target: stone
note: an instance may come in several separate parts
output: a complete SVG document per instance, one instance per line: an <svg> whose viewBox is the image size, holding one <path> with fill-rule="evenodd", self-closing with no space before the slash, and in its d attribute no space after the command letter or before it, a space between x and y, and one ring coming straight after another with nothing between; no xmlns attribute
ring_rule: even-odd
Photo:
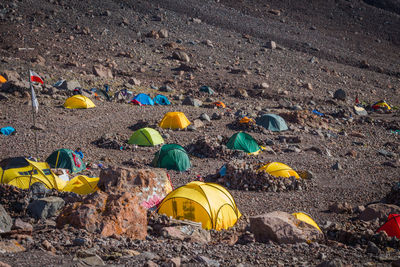
<svg viewBox="0 0 400 267"><path fill-rule="evenodd" d="M268 89L269 88L269 84L265 82L261 83L261 85L259 87L259 88L264 89Z"/></svg>
<svg viewBox="0 0 400 267"><path fill-rule="evenodd" d="M266 43L266 47L270 49L276 49L277 47L276 42L272 41L270 41Z"/></svg>
<svg viewBox="0 0 400 267"><path fill-rule="evenodd" d="M51 190L47 188L46 187L43 183L37 182L36 182L32 184L30 189L30 193L33 199L36 199L45 197L47 193L51 192Z"/></svg>
<svg viewBox="0 0 400 267"><path fill-rule="evenodd" d="M5 241L0 241L0 254L5 253L13 253L22 252L26 250L26 249L15 240L3 240Z"/></svg>
<svg viewBox="0 0 400 267"><path fill-rule="evenodd" d="M336 90L333 97L336 99L340 100L344 100L342 101L346 100L347 94L345 93L347 92L342 89L337 89L339 90Z"/></svg>
<svg viewBox="0 0 400 267"><path fill-rule="evenodd" d="M349 203L345 202L342 203L336 202L329 206L329 211L337 213L348 213L352 211L352 207Z"/></svg>
<svg viewBox="0 0 400 267"><path fill-rule="evenodd" d="M193 122L194 127L197 129L204 127L204 123L199 119L195 119Z"/></svg>
<svg viewBox="0 0 400 267"><path fill-rule="evenodd" d="M338 162L336 162L332 167L333 170L342 170L342 167L340 163Z"/></svg>
<svg viewBox="0 0 400 267"><path fill-rule="evenodd" d="M129 79L128 83L132 85L139 86L141 85L141 81L135 78L130 78L132 79Z"/></svg>
<svg viewBox="0 0 400 267"><path fill-rule="evenodd" d="M0 262L0 267L10 267L12 266L8 264L1 261Z"/></svg>
<svg viewBox="0 0 400 267"><path fill-rule="evenodd" d="M237 97L243 98L247 98L249 96L246 90L241 88L236 90L234 95Z"/></svg>
<svg viewBox="0 0 400 267"><path fill-rule="evenodd" d="M0 205L0 233L5 232L7 232L11 230L13 222L12 223L12 219L10 216L1 204Z"/></svg>
<svg viewBox="0 0 400 267"><path fill-rule="evenodd" d="M85 264L89 266L104 266L105 264L103 260L97 255L93 255L95 256L92 256L81 259L81 261Z"/></svg>
<svg viewBox="0 0 400 267"><path fill-rule="evenodd" d="M42 243L42 246L48 251L55 252L55 249L49 241L45 239Z"/></svg>
<svg viewBox="0 0 400 267"><path fill-rule="evenodd" d="M164 227L161 229L161 233L164 237L176 240L187 241L193 242L201 244L206 244L210 242L211 240L211 233L205 230L200 227L194 227L190 225L184 225L182 226L172 226Z"/></svg>
<svg viewBox="0 0 400 267"><path fill-rule="evenodd" d="M202 101L194 98L192 97L187 97L183 100L182 104L184 105L188 105L191 106L200 107L202 105Z"/></svg>
<svg viewBox="0 0 400 267"><path fill-rule="evenodd" d="M380 249L378 247L374 242L368 241L367 249L367 253L378 254L380 253Z"/></svg>
<svg viewBox="0 0 400 267"><path fill-rule="evenodd" d="M96 76L103 78L113 78L113 75L111 69L106 67L102 65L94 65L93 67L93 71Z"/></svg>
<svg viewBox="0 0 400 267"><path fill-rule="evenodd" d="M145 262L144 267L155 267L160 266L154 262L150 260L149 260Z"/></svg>
<svg viewBox="0 0 400 267"><path fill-rule="evenodd" d="M164 29L160 29L158 33L160 38L167 38L169 37L169 33L168 30Z"/></svg>
<svg viewBox="0 0 400 267"><path fill-rule="evenodd" d="M317 265L317 267L342 267L343 265L340 259L333 259L335 260L325 261Z"/></svg>
<svg viewBox="0 0 400 267"><path fill-rule="evenodd" d="M321 240L323 237L322 233L314 227L297 219L292 215L285 212L277 211L266 213L266 214L250 217L250 231L254 234L256 241L265 243L271 240L280 244L289 244Z"/></svg>
<svg viewBox="0 0 400 267"><path fill-rule="evenodd" d="M52 217L56 215L57 211L58 211L64 206L65 202L62 198L58 197L51 196L51 197L40 198L40 199L35 200L29 204L27 210L28 212L33 218L38 219L44 219Z"/></svg>
<svg viewBox="0 0 400 267"><path fill-rule="evenodd" d="M58 82L53 86L56 88L60 90L67 90L72 91L76 88L78 87L81 88L81 87L80 83L76 80L66 81L68 80L60 80L60 82Z"/></svg>
<svg viewBox="0 0 400 267"><path fill-rule="evenodd" d="M16 218L12 227L13 230L21 230L25 232L32 233L33 229L33 226L29 223L23 221L19 218Z"/></svg>
<svg viewBox="0 0 400 267"><path fill-rule="evenodd" d="M197 257L196 255L196 260L203 265L208 266L219 267L220 265L218 261L211 259L205 256L199 255Z"/></svg>
<svg viewBox="0 0 400 267"><path fill-rule="evenodd" d="M187 63L190 62L190 59L186 52L180 51L174 51L172 55L172 58L180 61L187 62Z"/></svg>
<svg viewBox="0 0 400 267"><path fill-rule="evenodd" d="M376 204L371 204L366 207L364 211L360 213L361 214L357 217L361 220L366 221L371 221L377 219L382 222L386 221L389 214L393 213L394 214L399 214L400 212L400 207L396 205L379 203L374 203Z"/></svg>
<svg viewBox="0 0 400 267"><path fill-rule="evenodd" d="M106 237L123 235L130 238L137 239L144 239L147 234L147 218L146 209L150 208L158 204L172 189L170 185L168 177L165 171L160 169L134 169L119 167L112 167L101 170L98 186L100 190L92 194L87 196L80 202L76 202L69 205L61 212L57 219L57 227L62 227L67 224L80 229L84 229L92 233L96 232Z"/></svg>
<svg viewBox="0 0 400 267"><path fill-rule="evenodd" d="M368 116L368 112L362 107L354 106L354 111L357 115L362 116Z"/></svg>
<svg viewBox="0 0 400 267"><path fill-rule="evenodd" d="M36 122L34 126L33 124L30 128L33 130L37 130L44 131L46 128L43 124Z"/></svg>
<svg viewBox="0 0 400 267"><path fill-rule="evenodd" d="M204 121L210 122L211 120L209 116L205 113L203 113L200 115L200 119Z"/></svg>
<svg viewBox="0 0 400 267"><path fill-rule="evenodd" d="M168 85L163 85L165 86L161 86L159 90L163 92L173 92L174 90L173 88Z"/></svg>
<svg viewBox="0 0 400 267"><path fill-rule="evenodd" d="M172 267L180 267L181 265L181 258L179 257L176 257L168 259L167 264L167 266Z"/></svg>

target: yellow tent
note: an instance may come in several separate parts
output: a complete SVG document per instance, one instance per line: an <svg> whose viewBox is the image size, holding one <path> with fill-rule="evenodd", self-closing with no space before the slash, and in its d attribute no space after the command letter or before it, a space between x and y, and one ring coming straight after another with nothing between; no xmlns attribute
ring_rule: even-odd
<svg viewBox="0 0 400 267"><path fill-rule="evenodd" d="M205 183L197 181L194 181L176 189L167 195L159 206L158 213L167 215L180 220L188 220L202 223L202 227L205 229L213 229L217 230L226 229L233 226L241 216L241 215L232 196L225 188L220 185L212 183Z"/></svg>
<svg viewBox="0 0 400 267"><path fill-rule="evenodd" d="M292 176L297 177L295 178L300 179L300 177L297 173L297 172L287 165L279 162L272 162L270 163L269 163L260 168L258 171L264 171L276 177L283 177L288 178Z"/></svg>
<svg viewBox="0 0 400 267"><path fill-rule="evenodd" d="M187 126L191 124L189 120L186 117L184 113L180 112L167 112L161 122L159 124L160 127L166 129L183 129L187 127Z"/></svg>
<svg viewBox="0 0 400 267"><path fill-rule="evenodd" d="M297 219L306 223L310 225L311 225L316 228L321 232L322 232L320 228L314 220L308 215L302 212L296 212L298 213L293 213L292 215L297 218Z"/></svg>
<svg viewBox="0 0 400 267"><path fill-rule="evenodd" d="M62 190L62 191L73 192L82 195L84 195L92 193L98 190L97 184L99 180L99 177L91 178L83 175L79 175L70 180Z"/></svg>
<svg viewBox="0 0 400 267"><path fill-rule="evenodd" d="M37 162L31 161L22 157L17 157L15 158L9 158L4 160L0 162L0 171L1 183L5 184L9 184L17 187L23 189L28 189L30 185L36 182L40 182L44 184L47 188L52 189L61 190L65 186L65 182L57 176L52 172L48 163L44 162Z"/></svg>
<svg viewBox="0 0 400 267"><path fill-rule="evenodd" d="M0 84L3 83L7 82L7 81L4 76L0 75Z"/></svg>
<svg viewBox="0 0 400 267"><path fill-rule="evenodd" d="M74 95L66 100L64 104L65 109L66 108L73 109L79 109L94 108L95 106L95 105L90 99L85 96L81 95Z"/></svg>

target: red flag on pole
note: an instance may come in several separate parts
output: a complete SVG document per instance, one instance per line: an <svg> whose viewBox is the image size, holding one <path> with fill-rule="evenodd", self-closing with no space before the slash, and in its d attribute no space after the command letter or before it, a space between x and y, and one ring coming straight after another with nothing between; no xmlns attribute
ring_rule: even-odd
<svg viewBox="0 0 400 267"><path fill-rule="evenodd" d="M36 73L32 71L30 71L30 82L37 82L43 84L44 84L44 83L41 77Z"/></svg>

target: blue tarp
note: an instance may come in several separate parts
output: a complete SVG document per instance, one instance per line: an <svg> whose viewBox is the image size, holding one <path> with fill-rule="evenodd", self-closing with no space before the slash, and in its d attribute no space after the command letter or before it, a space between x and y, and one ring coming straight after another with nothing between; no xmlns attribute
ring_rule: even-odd
<svg viewBox="0 0 400 267"><path fill-rule="evenodd" d="M147 94L141 93L137 95L131 100L135 100L139 102L143 105L154 105L154 102Z"/></svg>
<svg viewBox="0 0 400 267"><path fill-rule="evenodd" d="M14 132L15 132L15 129L13 127L7 126L8 127L1 128L0 131L2 134L7 136L10 135Z"/></svg>
<svg viewBox="0 0 400 267"><path fill-rule="evenodd" d="M169 105L171 104L167 97L162 95L158 95L153 98L154 103L160 105Z"/></svg>

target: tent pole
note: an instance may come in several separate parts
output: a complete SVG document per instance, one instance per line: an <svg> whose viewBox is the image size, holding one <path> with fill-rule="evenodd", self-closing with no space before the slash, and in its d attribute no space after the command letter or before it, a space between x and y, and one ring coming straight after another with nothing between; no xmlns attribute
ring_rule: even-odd
<svg viewBox="0 0 400 267"><path fill-rule="evenodd" d="M31 101L32 107L33 124L34 138L35 138L36 158L38 158L38 142L36 128L36 119L35 110L33 104L33 100ZM34 91L34 89L32 85L31 77L30 76L30 71L29 73L29 82L31 90L32 91Z"/></svg>

